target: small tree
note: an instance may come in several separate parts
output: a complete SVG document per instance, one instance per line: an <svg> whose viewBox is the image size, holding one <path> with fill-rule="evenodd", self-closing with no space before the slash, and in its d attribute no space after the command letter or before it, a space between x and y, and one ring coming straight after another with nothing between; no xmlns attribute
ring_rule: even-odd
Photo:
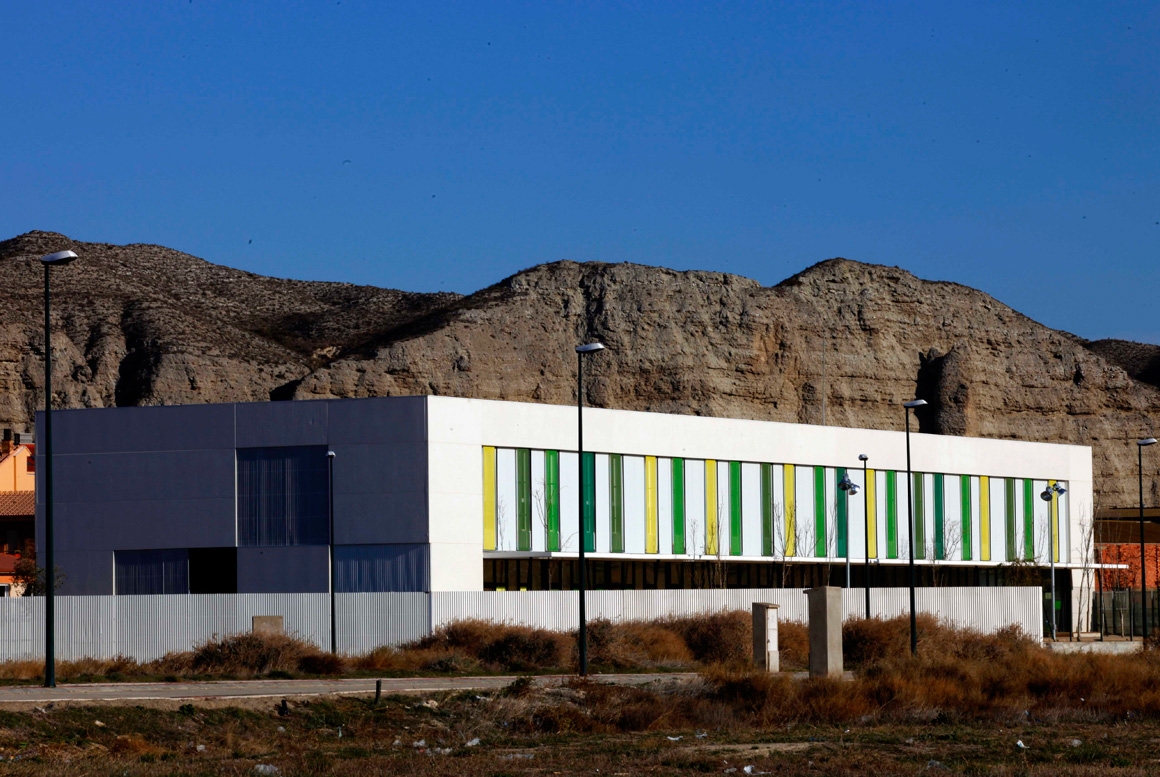
<svg viewBox="0 0 1160 777"><path fill-rule="evenodd" d="M26 556L16 561L13 576L13 590L19 589L21 596L44 596L47 592L47 581L45 570L36 564L35 557ZM65 581L66 577L59 567L56 567L54 577L55 589L59 589Z"/></svg>

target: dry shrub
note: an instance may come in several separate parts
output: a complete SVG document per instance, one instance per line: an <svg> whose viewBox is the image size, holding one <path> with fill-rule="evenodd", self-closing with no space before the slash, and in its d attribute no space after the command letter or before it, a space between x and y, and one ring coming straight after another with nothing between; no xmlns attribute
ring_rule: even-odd
<svg viewBox="0 0 1160 777"><path fill-rule="evenodd" d="M752 657L752 614L745 611L725 611L715 613L686 616L676 616L658 621L679 635L687 646L694 660L702 664L750 664Z"/></svg>
<svg viewBox="0 0 1160 777"><path fill-rule="evenodd" d="M418 651L427 655L429 662L440 661L453 665L454 661L471 662L493 671L539 671L564 668L570 665L572 641L567 634L547 630L479 620L465 620L448 624L431 635L403 647L402 652Z"/></svg>
<svg viewBox="0 0 1160 777"><path fill-rule="evenodd" d="M665 624L657 622L638 622L614 623L606 619L599 619L588 623L589 661L593 665L620 670L649 669L678 669L691 667L693 661L692 654L681 636Z"/></svg>
<svg viewBox="0 0 1160 777"><path fill-rule="evenodd" d="M779 660L781 671L787 671L804 670L808 668L809 647L808 626L802 623L794 621L787 621L778 623Z"/></svg>
<svg viewBox="0 0 1160 777"><path fill-rule="evenodd" d="M172 653L149 665L157 674L175 674L248 676L268 674L274 672L317 674L339 674L346 670L345 662L342 658L324 652L311 643L287 635L243 633L208 640L190 652Z"/></svg>

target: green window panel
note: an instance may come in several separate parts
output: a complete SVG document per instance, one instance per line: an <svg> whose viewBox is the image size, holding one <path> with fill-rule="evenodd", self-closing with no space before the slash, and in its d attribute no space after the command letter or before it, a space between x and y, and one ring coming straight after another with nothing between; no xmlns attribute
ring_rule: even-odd
<svg viewBox="0 0 1160 777"><path fill-rule="evenodd" d="M944 475L936 473L933 477L934 529L934 558L938 560L945 560L945 490Z"/></svg>
<svg viewBox="0 0 1160 777"><path fill-rule="evenodd" d="M1006 561L1015 561L1017 556L1016 549L1016 539L1017 535L1016 524L1016 507L1015 478L1004 478L1004 509L1005 525Z"/></svg>
<svg viewBox="0 0 1160 777"><path fill-rule="evenodd" d="M886 487L887 557L891 559L898 559L898 515L897 492L897 472L888 470L885 474Z"/></svg>
<svg viewBox="0 0 1160 777"><path fill-rule="evenodd" d="M560 552L560 478L559 451L549 450L545 452L545 508L547 524L547 550L551 552Z"/></svg>
<svg viewBox="0 0 1160 777"><path fill-rule="evenodd" d="M761 552L763 556L773 556L773 480L771 464L760 464L761 507L762 511L761 519L762 545Z"/></svg>
<svg viewBox="0 0 1160 777"><path fill-rule="evenodd" d="M594 553L596 549L596 499L595 476L595 453L584 452L581 464L581 483L583 498L582 530L585 552Z"/></svg>
<svg viewBox="0 0 1160 777"><path fill-rule="evenodd" d="M971 477L966 475L960 476L962 548L962 560L971 560L973 555L972 540L972 510Z"/></svg>
<svg viewBox="0 0 1160 777"><path fill-rule="evenodd" d="M913 520L914 527L913 531L914 541L913 556L917 559L926 559L925 548L926 543L925 530L925 481L922 473L913 473L913 507L914 511Z"/></svg>
<svg viewBox="0 0 1160 777"><path fill-rule="evenodd" d="M610 536L610 551L619 553L624 552L624 501L623 478L623 457L619 454L609 454Z"/></svg>
<svg viewBox="0 0 1160 777"><path fill-rule="evenodd" d="M738 556L742 555L742 503L741 462L731 461L729 465L730 487L730 555Z"/></svg>
<svg viewBox="0 0 1160 777"><path fill-rule="evenodd" d="M527 449L516 449L517 476L517 548L521 551L530 551L532 547L532 506L531 483L531 451Z"/></svg>
<svg viewBox="0 0 1160 777"><path fill-rule="evenodd" d="M814 467L814 498L815 520L815 556L820 557L825 557L827 553L826 532L826 490L825 467Z"/></svg>
<svg viewBox="0 0 1160 777"><path fill-rule="evenodd" d="M849 517L847 492L836 489L836 512L837 556L845 558L848 551L848 527ZM836 483L840 483L847 473L846 468L836 468Z"/></svg>
<svg viewBox="0 0 1160 777"><path fill-rule="evenodd" d="M672 491L673 553L678 555L686 553L685 534L685 461L681 458L673 458L672 463Z"/></svg>
<svg viewBox="0 0 1160 777"><path fill-rule="evenodd" d="M1033 481L1029 479L1023 479L1024 521L1024 537L1025 559L1030 560L1035 558L1034 515L1035 499Z"/></svg>

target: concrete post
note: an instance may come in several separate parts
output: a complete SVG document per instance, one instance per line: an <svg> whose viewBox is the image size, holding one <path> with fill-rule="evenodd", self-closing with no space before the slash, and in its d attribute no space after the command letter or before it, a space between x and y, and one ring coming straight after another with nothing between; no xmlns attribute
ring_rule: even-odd
<svg viewBox="0 0 1160 777"><path fill-rule="evenodd" d="M779 673L778 623L778 613L779 605L754 602L752 606L753 655L754 665L769 672Z"/></svg>
<svg viewBox="0 0 1160 777"><path fill-rule="evenodd" d="M809 613L809 672L811 677L826 676L840 678L843 674L842 631L842 589L835 587L820 587L806 590Z"/></svg>

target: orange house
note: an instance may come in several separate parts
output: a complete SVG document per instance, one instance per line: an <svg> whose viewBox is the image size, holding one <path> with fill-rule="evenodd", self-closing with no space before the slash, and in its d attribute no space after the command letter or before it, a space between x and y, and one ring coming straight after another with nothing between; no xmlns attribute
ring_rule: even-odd
<svg viewBox="0 0 1160 777"><path fill-rule="evenodd" d="M10 429L5 429L0 444L0 493L35 491L35 445L21 441L24 435L14 435Z"/></svg>

